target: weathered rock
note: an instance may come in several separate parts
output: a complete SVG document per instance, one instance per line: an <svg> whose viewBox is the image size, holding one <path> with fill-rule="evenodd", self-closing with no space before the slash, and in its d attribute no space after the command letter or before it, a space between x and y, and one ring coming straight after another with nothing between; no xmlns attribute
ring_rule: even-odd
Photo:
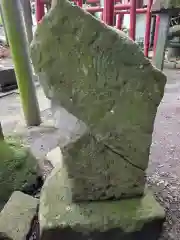
<svg viewBox="0 0 180 240"><path fill-rule="evenodd" d="M39 217L41 232L41 240L58 239L98 240L102 239L137 240L142 239L157 240L164 220L164 212L148 190L144 195L145 181L145 173L148 163L154 120L158 106L164 93L164 87L166 80L165 76L152 66L135 43L128 38L122 33L102 23L76 6L65 0L55 0L51 11L46 15L38 26L31 49L33 63L47 97L51 99L55 106L61 105L87 125L86 131L72 143L65 146L62 150L63 157L61 166L57 164L45 183L40 199ZM133 197L135 198L118 201L124 197Z"/></svg>
<svg viewBox="0 0 180 240"><path fill-rule="evenodd" d="M31 223L35 215L37 210L38 200L30 196L24 194L20 192L14 192L5 206L0 214L0 240L26 240L26 237L29 232L31 227Z"/></svg>
<svg viewBox="0 0 180 240"><path fill-rule="evenodd" d="M60 104L86 124L90 130L90 134L86 133L81 140L67 148L68 152L64 163L71 179L74 191L73 197L77 200L120 198L124 196L138 195L143 193L145 178L145 173L148 163L154 120L158 106L163 95L166 79L164 75L152 66L148 59L144 57L140 48L123 33L105 25L78 7L65 0L58 0L56 6L47 14L38 27L31 48L31 55L35 70L39 74L42 85L46 94L52 101Z"/></svg>
<svg viewBox="0 0 180 240"><path fill-rule="evenodd" d="M73 199L78 200L84 200L113 199L117 199L121 198L130 197L142 194L144 190L145 180L144 172L142 169L130 162L126 158L115 152L112 149L101 142L98 142L90 133L85 133L79 140L74 143L70 144L62 150L64 156L63 163L66 174L69 176L71 187L72 195Z"/></svg>
<svg viewBox="0 0 180 240"><path fill-rule="evenodd" d="M61 151L62 150L58 147L55 148L51 150L51 151L47 153L46 157L48 161L52 164L53 167L60 166L61 166L62 162L62 158L63 158Z"/></svg>
<svg viewBox="0 0 180 240"><path fill-rule="evenodd" d="M36 183L37 177L37 171L38 167L37 162L35 158L28 149L21 145L18 141L14 140L11 140L7 141L0 141L0 204L3 206L9 198L14 191L18 190L22 191L26 190L27 187Z"/></svg>
<svg viewBox="0 0 180 240"><path fill-rule="evenodd" d="M52 239L54 240L59 239L64 239L69 240L74 239L83 240L90 239L94 240L105 239L109 240L110 239L129 240L127 239L137 240L142 239L157 240L164 218L164 211L155 200L151 193L148 190L143 197L126 200L116 201L106 201L84 202L76 203L72 202L71 189L68 178L64 173L64 169L55 168L47 180L42 190L40 201L39 217L41 229L41 240Z"/></svg>

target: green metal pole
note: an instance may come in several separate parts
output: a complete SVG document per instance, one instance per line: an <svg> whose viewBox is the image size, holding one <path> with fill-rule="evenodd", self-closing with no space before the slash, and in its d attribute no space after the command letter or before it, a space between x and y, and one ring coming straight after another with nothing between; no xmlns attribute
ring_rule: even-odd
<svg viewBox="0 0 180 240"><path fill-rule="evenodd" d="M27 125L30 126L40 125L41 121L40 118L40 114L39 107L36 96L35 88L33 80L33 76L32 69L30 62L27 37L25 30L25 26L21 9L20 0L1 0L1 7L5 22L8 38L12 56L14 64L17 81L21 99L21 101Z"/></svg>
<svg viewBox="0 0 180 240"><path fill-rule="evenodd" d="M24 18L26 29L28 40L29 44L30 44L33 38L33 33L32 29L33 23L32 16L31 7L30 0L21 0L22 7Z"/></svg>
<svg viewBox="0 0 180 240"><path fill-rule="evenodd" d="M9 47L8 36L7 38L7 33L5 25L4 17L2 13L1 4L0 6L0 13L2 21L4 31L6 40L6 43Z"/></svg>

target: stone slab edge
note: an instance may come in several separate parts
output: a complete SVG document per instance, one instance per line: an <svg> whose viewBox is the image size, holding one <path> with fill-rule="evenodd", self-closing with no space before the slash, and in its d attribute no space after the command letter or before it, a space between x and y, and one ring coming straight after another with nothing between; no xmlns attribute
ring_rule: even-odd
<svg viewBox="0 0 180 240"><path fill-rule="evenodd" d="M0 214L0 240L10 239L17 240L25 240L31 226L31 223L37 211L38 201L38 200L30 196L18 191L15 191L11 196L9 200L3 209Z"/></svg>
<svg viewBox="0 0 180 240"><path fill-rule="evenodd" d="M89 202L73 203L71 200L71 196L70 181L64 177L63 168L55 168L45 183L41 193L39 215L41 232L43 233L44 229L59 228L63 229L69 227L75 231L86 232L91 232L96 230L101 231L107 231L111 229L118 228L125 232L140 231L144 225L155 220L159 220L163 222L165 217L165 214L163 209L155 199L152 193L148 189L143 197L118 201L110 201Z"/></svg>

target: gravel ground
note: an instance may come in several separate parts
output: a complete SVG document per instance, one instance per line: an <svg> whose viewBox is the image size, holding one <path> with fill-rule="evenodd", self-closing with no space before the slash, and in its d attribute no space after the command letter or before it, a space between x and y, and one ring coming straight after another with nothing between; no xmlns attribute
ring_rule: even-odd
<svg viewBox="0 0 180 240"><path fill-rule="evenodd" d="M165 70L168 80L165 91L165 95L158 110L158 113L156 118L153 136L153 141L151 151L149 167L147 172L149 185L153 190L159 202L165 207L167 214L167 218L161 238L161 240L180 240L180 160L180 106L180 71L170 70ZM5 134L10 134L14 131L21 135L26 143L30 146L33 152L41 161L49 150L57 146L57 144L64 145L73 137L75 132L81 132L84 126L77 121L73 116L67 113L64 109L60 109L53 117L50 108L50 103L44 96L43 91L38 86L37 91L43 123L41 127L28 129L23 126L25 125L20 107L19 95L16 93L0 98L1 111L0 116ZM44 162L43 167L46 175L50 170L50 166ZM53 128L55 124L57 128ZM36 239L35 237L30 239Z"/></svg>
<svg viewBox="0 0 180 240"><path fill-rule="evenodd" d="M157 197L161 204L165 207L167 214L167 220L164 226L164 230L161 239L166 240L180 240L180 172L180 106L180 71L170 70L165 70L168 80L165 91L164 97L158 110L158 113L156 118L153 136L153 141L151 151L149 168L148 169L148 182L152 187Z"/></svg>

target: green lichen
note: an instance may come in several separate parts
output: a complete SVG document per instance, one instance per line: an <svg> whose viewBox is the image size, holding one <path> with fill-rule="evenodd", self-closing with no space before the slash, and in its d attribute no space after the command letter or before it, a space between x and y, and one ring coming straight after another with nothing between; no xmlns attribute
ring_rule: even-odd
<svg viewBox="0 0 180 240"><path fill-rule="evenodd" d="M66 147L62 149L62 151L69 176L73 179L73 185L71 189L74 200L75 198L77 201L88 200L96 200L114 198L118 199L122 198L142 195L144 190L145 178L145 174L144 170L139 167L136 161L137 166L128 160L129 159L123 158L122 152L113 152L113 149L99 142L90 134L86 132L74 143L70 144ZM120 184L117 183L120 181Z"/></svg>
<svg viewBox="0 0 180 240"><path fill-rule="evenodd" d="M162 9L179 8L180 6L180 0L158 0L154 1L154 6L157 6L158 10L159 8Z"/></svg>
<svg viewBox="0 0 180 240"><path fill-rule="evenodd" d="M30 184L34 182L36 178L37 163L34 157L27 148L25 148L17 139L13 140L11 137L11 139L4 141L0 141L0 202L2 203L6 202L14 190L22 190L28 182L29 185Z"/></svg>
<svg viewBox="0 0 180 240"><path fill-rule="evenodd" d="M173 7L180 7L180 0L171 0L170 2L170 6Z"/></svg>
<svg viewBox="0 0 180 240"><path fill-rule="evenodd" d="M89 201L77 203L72 201L70 182L67 177L67 175L62 167L62 169L54 169L50 176L45 183L42 192L40 200L40 208L39 215L41 231L48 229L64 229L69 227L75 231L85 232L100 231L107 231L111 229L119 228L126 232L136 231L140 230L147 223L157 219L164 219L164 210L155 200L151 192L147 190L146 194L142 197L129 199L118 201L114 201L110 200L106 201Z"/></svg>
<svg viewBox="0 0 180 240"><path fill-rule="evenodd" d="M91 137L84 138L72 146L71 150L67 149L69 156L65 161L69 174L74 179L74 184L79 190L81 185L91 195L88 199L97 199L97 193L101 191L103 198L120 198L123 192L124 196L131 195L136 196L143 190L145 181L144 176L148 164L154 121L158 106L162 98L166 81L166 77L151 65L150 61L146 58L140 48L122 32L106 25L96 19L76 6L72 6L67 0L59 0L55 8L51 10L46 15L38 26L31 48L31 52L32 60L36 73L41 75L40 80L47 96L54 102L65 108L79 119L85 122L92 134ZM84 192L78 194L83 200L87 200L87 196Z"/></svg>
<svg viewBox="0 0 180 240"><path fill-rule="evenodd" d="M170 8L175 8L180 7L180 0L170 0L166 1L168 0L164 1L168 3L165 4Z"/></svg>

